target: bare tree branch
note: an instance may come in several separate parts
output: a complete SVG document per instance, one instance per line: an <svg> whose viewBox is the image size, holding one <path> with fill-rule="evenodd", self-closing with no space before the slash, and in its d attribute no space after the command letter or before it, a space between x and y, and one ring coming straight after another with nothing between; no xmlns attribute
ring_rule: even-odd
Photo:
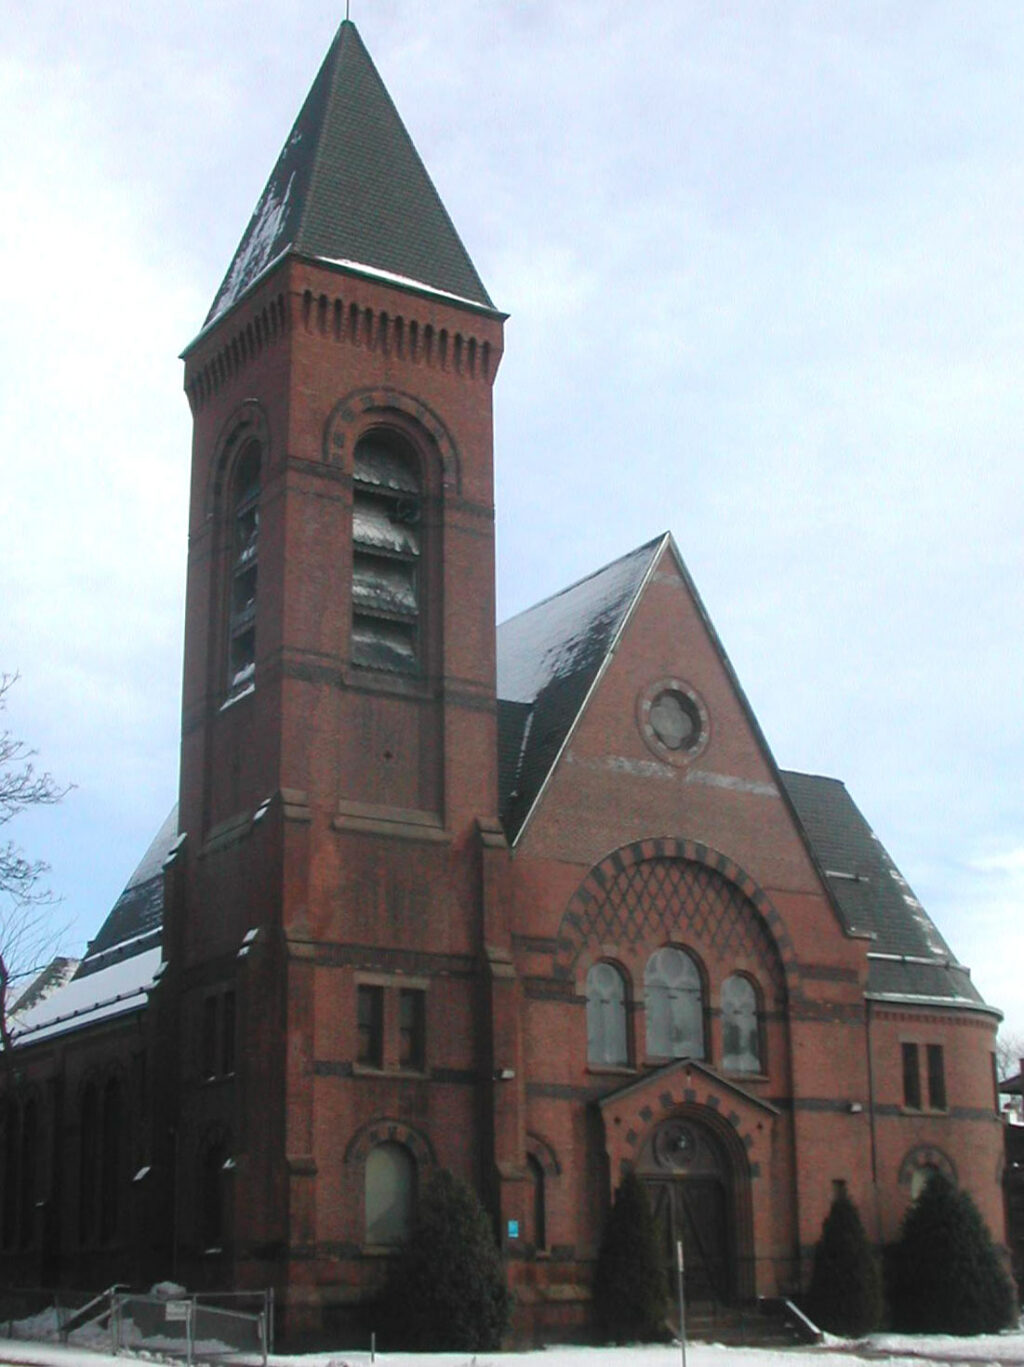
<svg viewBox="0 0 1024 1367"><path fill-rule="evenodd" d="M54 926L52 911L58 899L41 882L49 867L44 861L28 858L13 841L0 842L0 1050L9 1061L11 1044L10 1011L20 994L15 984L36 966L45 964L53 955L64 929ZM60 803L70 787L59 785L49 772L39 772L33 763L35 752L5 728L0 731L0 828L28 809ZM0 677L0 711L5 711L8 692L18 680L18 674L2 673Z"/></svg>
<svg viewBox="0 0 1024 1367"><path fill-rule="evenodd" d="M1024 1035L1003 1031L999 1032L996 1043L996 1066L999 1080L1002 1081L1014 1075L1020 1070L1021 1062L1024 1057Z"/></svg>

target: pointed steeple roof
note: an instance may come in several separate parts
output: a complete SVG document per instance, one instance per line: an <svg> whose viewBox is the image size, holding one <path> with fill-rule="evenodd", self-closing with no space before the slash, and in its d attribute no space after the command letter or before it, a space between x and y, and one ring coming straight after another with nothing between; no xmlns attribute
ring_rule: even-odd
<svg viewBox="0 0 1024 1367"><path fill-rule="evenodd" d="M340 26L257 205L207 317L207 326L228 309L275 260L288 252L361 266L435 289L489 309L494 307L353 23L346 19Z"/></svg>

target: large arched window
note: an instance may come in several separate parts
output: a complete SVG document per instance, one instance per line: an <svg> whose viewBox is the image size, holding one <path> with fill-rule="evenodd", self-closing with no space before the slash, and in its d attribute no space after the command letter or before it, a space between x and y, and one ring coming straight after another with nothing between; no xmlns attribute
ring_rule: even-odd
<svg viewBox="0 0 1024 1367"><path fill-rule="evenodd" d="M757 992L752 982L743 975L732 975L725 980L722 987L721 1001L723 1040L722 1066L724 1070L740 1073L762 1073L763 1065Z"/></svg>
<svg viewBox="0 0 1024 1367"><path fill-rule="evenodd" d="M704 1006L701 974L697 964L689 954L672 947L665 947L652 954L645 971L646 1031L648 1056L704 1058Z"/></svg>
<svg viewBox="0 0 1024 1367"><path fill-rule="evenodd" d="M200 1231L203 1250L209 1252L222 1250L226 1228L226 1181L228 1157L226 1144L222 1136L214 1136L208 1140L202 1152L199 1177L200 1181Z"/></svg>
<svg viewBox="0 0 1024 1367"><path fill-rule="evenodd" d="M4 1104L2 1238L2 1247L13 1248L16 1242L19 1199L21 1184L19 1171L21 1154L19 1116L17 1106L7 1099Z"/></svg>
<svg viewBox="0 0 1024 1367"><path fill-rule="evenodd" d="M240 454L234 468L231 484L229 523L229 575L227 693L229 697L237 696L253 687L255 668L256 611L258 568L259 504L261 481L261 451L257 442L251 440Z"/></svg>
<svg viewBox="0 0 1024 1367"><path fill-rule="evenodd" d="M21 1192L21 1208L19 1241L22 1248L29 1248L33 1241L37 1188L37 1156L39 1144L38 1123L38 1108L35 1100L30 1098L23 1108L21 1142L22 1152L20 1180Z"/></svg>
<svg viewBox="0 0 1024 1367"><path fill-rule="evenodd" d="M411 1233L416 1203L416 1168L412 1153L399 1142L386 1142L371 1149L365 1161L366 1243L379 1246L396 1246L405 1242Z"/></svg>
<svg viewBox="0 0 1024 1367"><path fill-rule="evenodd" d="M411 446L397 433L374 429L355 445L353 474L352 662L376 669L408 673L417 671L422 664L421 599L421 525L422 485L419 462Z"/></svg>
<svg viewBox="0 0 1024 1367"><path fill-rule="evenodd" d="M98 1166L100 1146L98 1108L95 1084L88 1084L82 1097L80 1116L79 1155L79 1240L82 1245L90 1244L96 1236L96 1212L98 1181Z"/></svg>
<svg viewBox="0 0 1024 1367"><path fill-rule="evenodd" d="M599 962L592 965L588 973L586 983L587 1055L590 1064L620 1066L628 1063L625 983L622 973L610 963Z"/></svg>
<svg viewBox="0 0 1024 1367"><path fill-rule="evenodd" d="M120 1081L112 1077L104 1087L102 1117L102 1155L100 1171L100 1237L103 1242L108 1242L114 1238L119 1228L122 1162L123 1107Z"/></svg>
<svg viewBox="0 0 1024 1367"><path fill-rule="evenodd" d="M543 1250L547 1249L545 1174L538 1158L533 1153L527 1153L526 1166L531 1196L529 1211L530 1225L528 1240L535 1250Z"/></svg>

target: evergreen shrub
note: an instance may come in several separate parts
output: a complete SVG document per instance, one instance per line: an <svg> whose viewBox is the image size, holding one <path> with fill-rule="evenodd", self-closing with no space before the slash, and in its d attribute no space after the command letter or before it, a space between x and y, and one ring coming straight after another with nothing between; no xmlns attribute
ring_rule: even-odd
<svg viewBox="0 0 1024 1367"><path fill-rule="evenodd" d="M498 1349L510 1323L511 1305L502 1259L490 1220L473 1190L447 1170L440 1170L428 1183L420 1200L413 1232L391 1269L381 1307L381 1337L391 1346L418 1351L489 1351Z"/></svg>
<svg viewBox="0 0 1024 1367"><path fill-rule="evenodd" d="M893 1249L889 1267L890 1274L889 1297L894 1328L906 1332L940 1332L961 1335L999 1331L1014 1320L1014 1298L1011 1283L984 1222L971 1197L940 1174L934 1174L904 1218L899 1241Z"/></svg>
<svg viewBox="0 0 1024 1367"><path fill-rule="evenodd" d="M667 1338L665 1321L668 1289L656 1226L645 1187L631 1170L622 1180L609 1213L599 1253L594 1282L594 1310L595 1324L603 1340L617 1343L658 1341Z"/></svg>
<svg viewBox="0 0 1024 1367"><path fill-rule="evenodd" d="M866 1334L878 1327L883 1313L882 1279L875 1255L868 1241L857 1209L844 1191L836 1196L823 1223L821 1235L815 1249L812 1277L808 1297L808 1311L815 1323L833 1333L856 1337Z"/></svg>

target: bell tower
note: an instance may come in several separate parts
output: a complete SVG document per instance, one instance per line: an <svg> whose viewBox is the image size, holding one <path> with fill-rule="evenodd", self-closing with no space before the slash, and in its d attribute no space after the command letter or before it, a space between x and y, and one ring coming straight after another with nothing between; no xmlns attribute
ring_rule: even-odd
<svg viewBox="0 0 1024 1367"><path fill-rule="evenodd" d="M184 352L186 392L194 415L181 759L180 850L170 870L165 1001L176 1001L180 1271L197 1276L209 1238L220 1255L212 1281L287 1285L327 1249L349 1249L357 1282L374 1271L359 1258L380 1231L367 1230L365 1174L356 1155L381 1125L417 1170L436 1163L479 1177L482 1108L470 1080L482 1075L480 831L496 831L492 385L502 352L502 324L353 24L343 21L268 181L199 335Z"/></svg>

